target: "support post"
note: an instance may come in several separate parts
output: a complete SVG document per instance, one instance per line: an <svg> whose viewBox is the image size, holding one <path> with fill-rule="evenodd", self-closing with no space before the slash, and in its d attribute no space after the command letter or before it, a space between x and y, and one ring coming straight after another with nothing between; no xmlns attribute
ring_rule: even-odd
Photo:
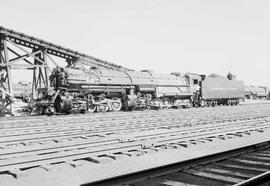
<svg viewBox="0 0 270 186"><path fill-rule="evenodd" d="M36 54L35 57L34 61L34 65L39 65L41 66L37 66L33 67L33 81L32 90L33 98L36 98L37 96L37 92L38 88L47 88L47 90L49 85L48 78L48 65L46 59L45 53L43 49L42 52ZM35 52L34 50L33 52Z"/></svg>
<svg viewBox="0 0 270 186"><path fill-rule="evenodd" d="M11 67L8 54L8 50L7 43L3 37L1 35L0 37L0 66L1 64L0 71L1 75L0 80L1 102L1 108L0 112L3 113L8 113L13 114L14 112L13 103L12 103L14 98L13 91L11 76Z"/></svg>

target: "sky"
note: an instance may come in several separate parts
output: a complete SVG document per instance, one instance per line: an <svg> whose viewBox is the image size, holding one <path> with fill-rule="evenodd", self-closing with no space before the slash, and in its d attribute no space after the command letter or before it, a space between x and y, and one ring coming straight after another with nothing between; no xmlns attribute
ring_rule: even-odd
<svg viewBox="0 0 270 186"><path fill-rule="evenodd" d="M270 0L264 0L0 0L0 25L21 32L82 52L135 70L150 69L156 72L166 73L177 72L192 72L202 74L216 73L225 76L230 70L239 79L244 80L246 85L265 85L270 87ZM31 71L15 73L12 77L14 81L31 76Z"/></svg>

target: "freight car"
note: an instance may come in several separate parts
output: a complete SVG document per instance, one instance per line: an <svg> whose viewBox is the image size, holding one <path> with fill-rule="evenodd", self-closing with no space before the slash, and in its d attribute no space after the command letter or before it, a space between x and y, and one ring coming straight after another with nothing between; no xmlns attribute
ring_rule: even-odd
<svg viewBox="0 0 270 186"><path fill-rule="evenodd" d="M247 99L256 100L260 99L258 100L264 100L268 99L269 95L269 91L268 87L264 86L245 86L245 92L244 90L245 98Z"/></svg>
<svg viewBox="0 0 270 186"><path fill-rule="evenodd" d="M29 102L31 95L32 86L30 82L23 81L19 81L18 83L11 85L13 86L13 90L14 96L16 99L19 99L27 103L28 102Z"/></svg>

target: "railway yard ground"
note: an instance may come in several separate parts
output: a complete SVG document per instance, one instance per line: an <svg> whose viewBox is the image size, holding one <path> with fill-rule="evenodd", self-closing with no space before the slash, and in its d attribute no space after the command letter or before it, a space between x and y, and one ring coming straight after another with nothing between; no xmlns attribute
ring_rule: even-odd
<svg viewBox="0 0 270 186"><path fill-rule="evenodd" d="M241 103L242 105L245 104L259 104L270 103L270 101L268 100L254 100L246 99L245 101Z"/></svg>
<svg viewBox="0 0 270 186"><path fill-rule="evenodd" d="M151 110L127 112L116 112L51 116L38 116L4 117L0 119L0 186L35 186L44 185L48 186L109 185L128 185L132 186L149 185L245 185L257 183L268 178L270 167L270 102L259 102L250 104L246 103L238 106L225 106L200 108Z"/></svg>

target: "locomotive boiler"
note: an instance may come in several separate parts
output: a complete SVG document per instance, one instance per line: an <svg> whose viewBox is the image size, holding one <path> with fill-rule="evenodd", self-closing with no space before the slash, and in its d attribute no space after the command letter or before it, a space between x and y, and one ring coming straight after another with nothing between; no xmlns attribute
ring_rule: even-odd
<svg viewBox="0 0 270 186"><path fill-rule="evenodd" d="M81 112L89 111L90 112L105 112L109 110L114 111L118 111L122 109L129 110L136 109L153 108L186 107L190 107L192 104L192 98L193 94L185 77L166 74L155 73L147 70L141 71L119 71L107 69L95 68L97 67L87 68L82 65L76 64L74 67L56 68L52 71L50 78L51 85L54 89L55 93L52 99L56 112L64 112L68 113L74 110Z"/></svg>

